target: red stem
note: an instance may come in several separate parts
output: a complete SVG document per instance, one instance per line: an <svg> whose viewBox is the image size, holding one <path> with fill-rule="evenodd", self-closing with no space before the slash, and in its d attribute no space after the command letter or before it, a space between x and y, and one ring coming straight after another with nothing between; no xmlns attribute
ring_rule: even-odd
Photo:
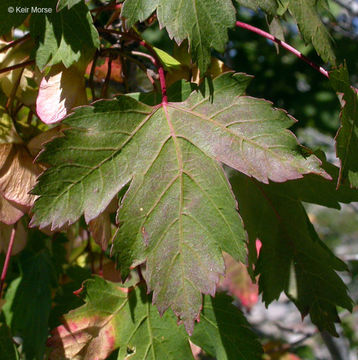
<svg viewBox="0 0 358 360"><path fill-rule="evenodd" d="M0 298L2 298L3 287L5 282L6 276L7 273L13 247L16 234L16 232L17 224L15 223L13 228L12 229L9 243L3 268L1 276L0 285Z"/></svg>
<svg viewBox="0 0 358 360"><path fill-rule="evenodd" d="M253 32L272 41L276 43L296 56L305 62L320 73L327 78L329 78L329 73L323 67L319 66L312 61L296 49L285 42L280 40L271 34L268 33L258 28L243 22L237 21L236 22L236 27L240 27Z"/></svg>
<svg viewBox="0 0 358 360"><path fill-rule="evenodd" d="M152 47L152 46L147 43L143 40L139 42L140 45L144 47L150 52L153 57L153 63L155 67L156 67L158 71L161 89L162 97L162 105L164 105L168 104L167 89L165 75L165 73L163 65L162 65L158 56Z"/></svg>

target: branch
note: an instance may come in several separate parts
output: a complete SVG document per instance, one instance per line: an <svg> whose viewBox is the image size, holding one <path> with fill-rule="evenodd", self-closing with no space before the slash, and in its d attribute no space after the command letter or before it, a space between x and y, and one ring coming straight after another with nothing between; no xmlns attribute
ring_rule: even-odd
<svg viewBox="0 0 358 360"><path fill-rule="evenodd" d="M151 55L143 52L137 51L131 51L131 54L137 56L143 57L149 59L154 65L156 61L155 58Z"/></svg>
<svg viewBox="0 0 358 360"><path fill-rule="evenodd" d="M351 0L346 1L344 0L334 0L334 1L349 12L354 16L358 15L358 7L357 3Z"/></svg>
<svg viewBox="0 0 358 360"><path fill-rule="evenodd" d="M0 300L2 297L3 288L5 281L7 272L10 261L12 251L16 234L17 223L15 223L12 229L9 243L3 268L0 281Z"/></svg>
<svg viewBox="0 0 358 360"><path fill-rule="evenodd" d="M342 360L346 359L346 358L345 354L341 354L346 352L344 348L343 349L344 345L337 342L328 332L324 331L320 333L323 340L328 350L332 357L332 359L338 360Z"/></svg>
<svg viewBox="0 0 358 360"><path fill-rule="evenodd" d="M94 84L94 77L96 65L98 58L98 51L96 51L93 59L91 68L90 72L89 81L89 86L91 91L92 101L93 103L96 99Z"/></svg>
<svg viewBox="0 0 358 360"><path fill-rule="evenodd" d="M155 92L156 91L157 92L158 91L154 78L150 75L151 70L147 69L140 61L125 53L124 52L123 57L127 58L127 60L131 61L137 65L145 74L152 85ZM129 54L136 56L142 56L146 58L148 58L149 54L144 53L136 51L131 51Z"/></svg>
<svg viewBox="0 0 358 360"><path fill-rule="evenodd" d="M119 35L134 41L138 43L149 51L152 57L150 58L152 62L158 71L161 88L162 98L162 105L166 105L168 102L167 91L164 68L160 61L159 57L155 51L152 46L145 41L133 35L116 30L112 29L108 29L98 28L97 30L101 33L106 33Z"/></svg>
<svg viewBox="0 0 358 360"><path fill-rule="evenodd" d="M276 43L296 56L305 62L320 73L327 78L329 78L329 74L328 71L323 68L324 67L319 66L312 61L296 49L285 42L280 40L274 36L258 28L243 22L237 21L236 22L236 27L240 27L253 32L272 41Z"/></svg>
<svg viewBox="0 0 358 360"><path fill-rule="evenodd" d="M35 63L35 61L33 60L29 60L22 63L11 66L6 68L0 69L0 74L14 70L19 68L23 68L29 65L31 65Z"/></svg>
<svg viewBox="0 0 358 360"><path fill-rule="evenodd" d="M0 53L5 52L9 49L13 47L14 47L20 43L21 43L29 39L30 38L30 34L26 34L26 35L16 40L12 41L8 44L0 49Z"/></svg>

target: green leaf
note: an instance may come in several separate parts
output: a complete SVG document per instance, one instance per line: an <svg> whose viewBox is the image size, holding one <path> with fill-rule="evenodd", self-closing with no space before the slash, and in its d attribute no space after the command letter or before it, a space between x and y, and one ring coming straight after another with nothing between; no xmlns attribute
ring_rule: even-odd
<svg viewBox="0 0 358 360"><path fill-rule="evenodd" d="M121 16L126 19L126 28L130 28L138 21L142 22L148 18L156 9L160 0L126 0L123 5Z"/></svg>
<svg viewBox="0 0 358 360"><path fill-rule="evenodd" d="M256 11L260 8L261 9L265 12L271 15L276 15L278 7L278 4L276 0L235 0L238 4Z"/></svg>
<svg viewBox="0 0 358 360"><path fill-rule="evenodd" d="M37 42L35 58L37 64L41 70L47 65L54 65L61 62L68 68L69 66L90 54L99 46L99 37L96 29L93 24L91 15L86 5L82 2L71 7L71 9L66 8L57 13L54 11L50 14L34 14L31 16L30 31L31 35ZM53 7L54 5L53 0L46 0L42 6Z"/></svg>
<svg viewBox="0 0 358 360"><path fill-rule="evenodd" d="M174 39L179 45L183 40L188 39L192 55L197 62L200 70L204 73L211 61L211 54L210 49L213 48L220 52L224 51L227 40L228 42L227 29L233 27L235 23L235 9L230 0L184 0L180 1L172 0L126 0L123 7L122 16L126 18L128 27L132 26L138 20L142 21L146 18L156 9L160 26L166 28L170 37Z"/></svg>
<svg viewBox="0 0 358 360"><path fill-rule="evenodd" d="M19 358L17 350L15 345L11 337L10 331L8 327L4 324L0 323L0 343L1 359L4 360L18 360Z"/></svg>
<svg viewBox="0 0 358 360"><path fill-rule="evenodd" d="M262 348L256 336L251 330L249 324L244 316L232 303L232 298L220 293L213 298L208 296L204 297L203 308L199 323L195 327L194 335L189 339L201 348L208 354L214 357L218 360L245 359L256 360L262 359Z"/></svg>
<svg viewBox="0 0 358 360"><path fill-rule="evenodd" d="M54 327L60 324L63 315L71 310L83 305L83 302L81 298L77 296L74 296L74 292L81 288L83 282L91 277L90 269L81 267L77 265L66 268L65 275L68 282L59 287L53 297L52 307L50 315L49 324L50 327Z"/></svg>
<svg viewBox="0 0 358 360"><path fill-rule="evenodd" d="M153 48L154 50L158 56L166 71L172 71L176 69L181 69L179 68L183 65L181 63L169 54L166 52L158 48L154 47Z"/></svg>
<svg viewBox="0 0 358 360"><path fill-rule="evenodd" d="M282 41L286 40L285 39L284 33L284 29L279 17L275 16L269 16L267 17L267 21L269 28L269 32L278 39ZM279 53L279 45L276 43L274 43L277 53Z"/></svg>
<svg viewBox="0 0 358 360"><path fill-rule="evenodd" d="M58 0L57 6L56 7L56 11L60 11L66 7L67 5L68 9L69 9L78 3L82 1L83 0Z"/></svg>
<svg viewBox="0 0 358 360"><path fill-rule="evenodd" d="M0 5L0 35L3 35L9 32L13 27L17 27L23 23L26 18L29 14L27 13L19 13L16 11L16 7L28 8L35 5L32 0L1 0ZM9 11L9 9L13 9L13 11Z"/></svg>
<svg viewBox="0 0 358 360"><path fill-rule="evenodd" d="M72 359L77 358L85 360L95 359L99 360L106 359L110 353L120 347L118 359L123 360L128 358L132 360L193 359L187 337L183 328L177 326L175 315L168 312L161 317L156 308L150 304L150 298L145 292L143 288L120 288L117 284L106 281L98 276L85 283L85 305L68 313L64 318L64 324L53 331L53 335L48 344L54 348L50 359Z"/></svg>
<svg viewBox="0 0 358 360"><path fill-rule="evenodd" d="M347 293L347 288L335 271L342 271L347 270L346 265L332 254L328 248L322 243L309 220L304 208L294 192L288 192L283 189L279 192L275 190L272 184L264 185L242 174L236 173L231 180L232 185L240 206L242 216L249 235L250 242L255 242L258 238L263 243L256 266L256 273L260 274L259 287L266 305L279 297L282 291L292 298L303 317L309 313L313 323L317 325L320 330L326 330L337 336L334 323L339 321L336 306L352 310L352 302ZM307 188L305 192L320 191L320 188L311 190ZM291 289L296 283L296 289Z"/></svg>
<svg viewBox="0 0 358 360"><path fill-rule="evenodd" d="M40 196L35 204L32 225L59 227L77 220L83 213L87 222L99 215L122 188L130 182L130 187L122 201L117 220L122 224L116 236L113 249L124 277L131 265L147 260L146 281L150 290L154 290L153 300L162 313L170 306L184 323L190 333L193 328L193 320L198 318L201 305L201 293L214 294L218 275L224 272L221 250L228 252L236 259L243 259L245 237L234 199L218 161L266 183L270 179L280 182L290 179L300 178L303 174L311 172L328 177L319 167L320 163L316 156L302 157L295 137L285 129L294 122L285 112L272 108L271 103L243 95L250 79L247 75L226 73L192 93L185 102L150 107L126 96L120 96L116 100L96 102L93 106L79 108L64 122L71 127L64 135L49 143L38 159L53 166L43 174L33 193Z"/></svg>
<svg viewBox="0 0 358 360"><path fill-rule="evenodd" d="M357 126L358 118L358 97L357 90L350 85L349 74L346 66L342 66L330 73L330 82L332 86L338 94L343 94L342 99L341 126L336 136L336 147L337 155L340 160L341 165L340 174L338 185L343 182L348 181L350 185L356 188L358 187L358 164L357 160L358 146L358 130Z"/></svg>
<svg viewBox="0 0 358 360"><path fill-rule="evenodd" d="M322 22L318 13L316 4L317 0L289 0L289 10L297 22L299 29L306 43L312 43L319 56L326 62L330 62L331 64L335 64L335 57L331 43L331 38L329 33L325 26Z"/></svg>
<svg viewBox="0 0 358 360"><path fill-rule="evenodd" d="M177 1L159 0L157 13L160 26L166 28L170 37L174 39L179 45L183 40L188 39L191 53L193 57L197 61L199 69L204 73L211 61L210 47L222 53L228 40L227 29L233 27L235 23L235 10L230 0L198 0L194 1L190 0Z"/></svg>
<svg viewBox="0 0 358 360"><path fill-rule="evenodd" d="M6 302L3 308L7 324L11 327L13 335L21 337L23 341L23 351L28 359L42 359L45 351L45 344L48 334L48 320L51 307L51 285L53 270L49 252L43 251L36 253L30 253L26 250L21 253L20 267L22 276L12 281L6 293L5 298Z"/></svg>
<svg viewBox="0 0 358 360"><path fill-rule="evenodd" d="M156 308L151 305L151 297L147 294L142 286L120 288L118 284L107 281L99 277L95 277L84 284L84 293L85 305L70 312L64 316L64 324L53 330L48 345L53 348L50 359L75 359L91 360L95 356L97 360L105 359L115 350L119 348L118 360L158 360L167 359L172 360L183 359L188 360L193 358L189 343L189 338L182 327L177 325L175 316L169 311L161 317ZM218 360L244 358L252 360L261 359L261 347L243 315L236 307L231 304L232 299L225 295L219 293L215 299L208 296L204 297L203 314L200 322L197 326L191 340L210 354L216 354Z"/></svg>

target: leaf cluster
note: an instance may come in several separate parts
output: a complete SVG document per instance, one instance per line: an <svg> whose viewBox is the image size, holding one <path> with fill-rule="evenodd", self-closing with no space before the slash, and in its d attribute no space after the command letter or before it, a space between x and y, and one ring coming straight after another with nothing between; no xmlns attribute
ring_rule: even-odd
<svg viewBox="0 0 358 360"><path fill-rule="evenodd" d="M338 308L352 310L353 302L339 273L349 270L347 265L335 255L318 235L305 207L305 203L339 209L342 203L357 202L357 90L351 86L346 65L337 66L330 34L322 20L326 2L310 0L181 0L129 0L105 3L79 0L43 0L40 6L53 10L47 13L7 14L11 6L33 7L32 0L18 4L5 0L0 3L0 250L4 254L0 260L7 278L0 318L0 345L11 359L122 359L194 359L193 344L203 353L221 360L262 358L263 347L233 298L219 290L228 289L245 304L245 286L260 293L266 306L284 294L293 302L303 317L308 315L317 328L337 336ZM270 102L247 94L252 77L228 66L213 55L224 51L228 41L228 29L234 29L237 16L244 7L265 15L270 32L284 41L284 20L296 23L304 42L312 46L330 69L329 82L341 101L341 126L336 137L338 166L331 164L322 152L303 147L290 129L297 121L293 117ZM170 53L152 45L145 35L153 22L165 30L174 50ZM244 279L239 287L234 285L234 276ZM15 40L15 30L25 33ZM229 271L225 281L225 262ZM49 326L52 330L46 346Z"/></svg>

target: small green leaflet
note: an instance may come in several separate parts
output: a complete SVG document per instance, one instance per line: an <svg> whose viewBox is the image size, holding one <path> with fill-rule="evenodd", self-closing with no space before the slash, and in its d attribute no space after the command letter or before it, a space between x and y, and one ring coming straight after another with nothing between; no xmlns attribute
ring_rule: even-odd
<svg viewBox="0 0 358 360"><path fill-rule="evenodd" d="M73 6L69 9L65 8L59 12L54 11L50 14L33 14L31 17L30 30L31 36L36 40L36 52L35 57L37 66L42 69L47 65L53 65L62 62L67 68L77 61L82 57L92 53L99 45L99 37L96 29L93 24L91 15L87 6L82 2ZM54 0L46 0L41 6L54 7Z"/></svg>
<svg viewBox="0 0 358 360"><path fill-rule="evenodd" d="M153 48L159 58L160 61L166 71L173 71L181 68L182 64L168 53L158 48L154 47Z"/></svg>
<svg viewBox="0 0 358 360"><path fill-rule="evenodd" d="M236 173L231 179L232 186L239 202L244 223L249 235L250 243L255 243L256 239L261 239L262 245L256 267L256 273L260 274L259 287L265 303L269 304L280 296L283 291L293 300L303 316L309 313L312 321L321 330L326 330L337 336L334 323L339 321L336 306L352 310L352 302L347 293L347 288L335 271L347 271L346 265L332 254L319 238L310 222L303 206L295 193L281 189L275 192L275 184L262 184L242 174ZM306 191L302 185L299 191L301 196L312 197L310 187L315 184L308 182ZM290 292L292 284L296 284L295 294ZM320 191L319 187L314 191ZM295 186L294 182L291 186Z"/></svg>
<svg viewBox="0 0 358 360"><path fill-rule="evenodd" d="M205 72L211 60L211 54L210 49L213 48L220 52L224 51L227 40L227 29L234 27L235 19L235 9L232 4L231 0L184 0L180 1L174 0L126 0L121 15L127 19L127 27L131 26L138 20L142 21L146 18L156 9L160 26L166 28L170 37L174 39L179 44L184 40L188 38L191 52L201 71Z"/></svg>
<svg viewBox="0 0 358 360"><path fill-rule="evenodd" d="M289 0L289 4L288 6L289 10L297 22L299 29L306 43L312 43L318 54L325 62L330 62L331 64L335 64L335 56L332 47L330 34L322 22L318 13L316 4L317 0Z"/></svg>
<svg viewBox="0 0 358 360"><path fill-rule="evenodd" d="M276 15L278 7L278 4L276 0L235 0L238 4L256 11L260 8L261 9L268 14L272 15Z"/></svg>
<svg viewBox="0 0 358 360"><path fill-rule="evenodd" d="M83 0L58 0L58 2L56 8L57 11L61 11L63 9L67 6L68 8L69 9L78 3L82 1Z"/></svg>
<svg viewBox="0 0 358 360"><path fill-rule="evenodd" d="M357 90L350 85L349 74L346 66L342 66L337 69L330 72L330 83L336 92L343 95L342 99L341 126L336 136L336 147L337 155L340 160L341 164L340 179L339 177L338 186L347 179L349 183L352 187L358 188L358 163L357 159L358 147L358 130L357 126L358 120L358 97Z"/></svg>
<svg viewBox="0 0 358 360"><path fill-rule="evenodd" d="M84 291L85 305L70 312L64 316L64 324L53 330L48 345L53 349L50 356L51 360L75 359L88 360L104 360L115 350L119 348L118 360L158 360L167 359L172 360L183 359L188 360L193 359L188 336L182 327L177 325L176 318L170 311L161 317L156 308L151 305L151 300L142 286L120 288L118 284L107 281L99 277L95 277L84 284ZM202 321L209 324L209 328L197 325L194 335L190 340L204 349L207 353L216 355L218 360L226 360L241 357L237 355L247 355L246 359L255 360L261 359L262 349L241 312L231 304L232 299L220 293L215 300L208 296L204 298L203 316Z"/></svg>
<svg viewBox="0 0 358 360"><path fill-rule="evenodd" d="M299 178L307 172L329 177L320 167L320 161L314 156L302 157L295 137L286 128L295 122L283 111L272 108L271 103L243 95L250 79L247 75L226 73L193 92L185 102L151 107L143 104L130 97L121 96L114 100L97 102L91 106L78 108L65 122L70 128L63 137L58 138L47 145L39 160L52 166L43 174L33 193L39 195L33 210L32 225L43 227L51 225L53 229L75 222L83 213L87 222L99 215L122 188L130 182L130 187L123 199L117 218L121 225L114 242L114 252L124 277L131 265L147 261L146 281L149 289L154 291L153 299L162 313L170 306L184 323L190 333L193 329L193 320L198 319L201 306L201 293L214 294L218 275L223 273L224 267L221 251L226 251L236 259L243 259L245 235L234 199L224 173L217 161L266 183L269 179L279 182Z"/></svg>

